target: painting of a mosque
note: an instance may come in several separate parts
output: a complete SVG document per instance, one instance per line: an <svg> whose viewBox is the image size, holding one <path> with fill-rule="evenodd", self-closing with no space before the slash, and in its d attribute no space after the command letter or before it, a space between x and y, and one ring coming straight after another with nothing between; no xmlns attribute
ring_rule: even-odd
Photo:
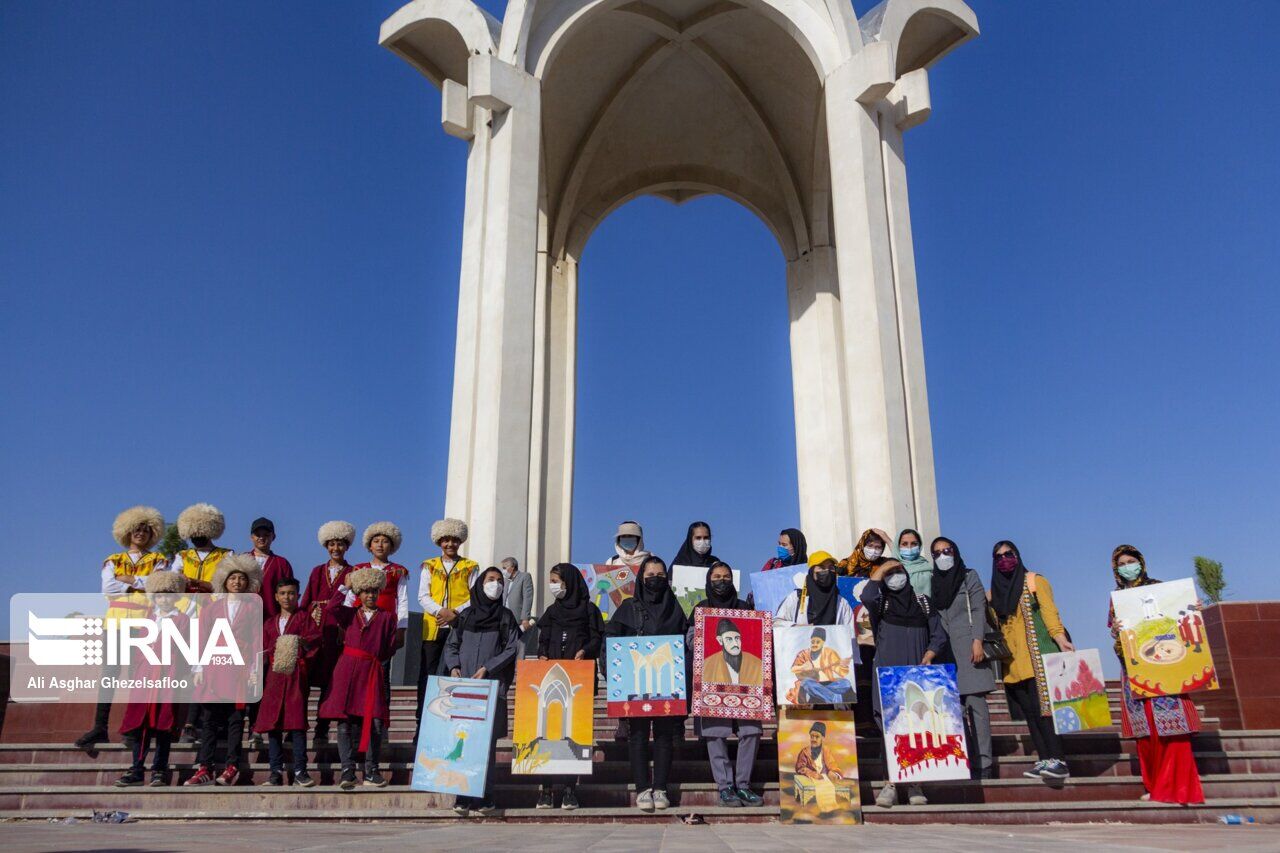
<svg viewBox="0 0 1280 853"><path fill-rule="evenodd" d="M684 637L677 635L663 636L612 637L606 642L607 659L607 707L610 717L657 716L681 716L687 713L687 693Z"/></svg>
<svg viewBox="0 0 1280 853"><path fill-rule="evenodd" d="M592 772L594 694L595 690L594 660L519 660L516 671L512 774L588 774Z"/></svg>

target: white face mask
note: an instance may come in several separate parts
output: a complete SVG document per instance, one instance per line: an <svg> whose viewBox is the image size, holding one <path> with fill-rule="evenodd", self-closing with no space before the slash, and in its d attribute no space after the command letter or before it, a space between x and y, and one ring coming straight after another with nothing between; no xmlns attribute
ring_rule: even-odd
<svg viewBox="0 0 1280 853"><path fill-rule="evenodd" d="M693 550L700 555L704 555L710 552L711 548L711 542L710 538L695 538L693 541Z"/></svg>
<svg viewBox="0 0 1280 853"><path fill-rule="evenodd" d="M489 581L484 584L483 589L486 595L492 600L496 600L501 596L503 588L502 582L498 581Z"/></svg>
<svg viewBox="0 0 1280 853"><path fill-rule="evenodd" d="M557 599L563 598L566 594L565 587L560 583L549 583L549 589L553 597Z"/></svg>
<svg viewBox="0 0 1280 853"><path fill-rule="evenodd" d="M874 560L880 558L883 553L883 548L880 546L866 546L864 549L864 555L869 560Z"/></svg>
<svg viewBox="0 0 1280 853"><path fill-rule="evenodd" d="M938 557L935 561L935 567L940 571L945 572L949 571L954 567L955 561L954 556L946 555Z"/></svg>
<svg viewBox="0 0 1280 853"><path fill-rule="evenodd" d="M885 583L888 588L893 591L899 591L906 587L908 580L907 575L901 572L898 572L886 578Z"/></svg>

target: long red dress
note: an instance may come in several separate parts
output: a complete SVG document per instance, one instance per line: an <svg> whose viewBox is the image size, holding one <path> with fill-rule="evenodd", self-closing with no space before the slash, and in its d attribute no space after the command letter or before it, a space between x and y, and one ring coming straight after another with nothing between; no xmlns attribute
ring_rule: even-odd
<svg viewBox="0 0 1280 853"><path fill-rule="evenodd" d="M1143 782L1152 801L1176 804L1196 804L1204 802L1204 794L1191 744L1191 734L1199 730L1199 717L1194 705L1189 698L1183 695L1140 699L1132 696L1125 685L1122 706L1122 736L1135 738Z"/></svg>
<svg viewBox="0 0 1280 853"><path fill-rule="evenodd" d="M321 636L319 649L309 674L309 684L321 688L321 701L327 698L331 675L337 663L342 648L342 630L337 621L322 617L319 627ZM343 585L354 567L345 565L330 582L328 562L313 568L300 601L300 611L310 614L317 604L324 610L339 586Z"/></svg>
<svg viewBox="0 0 1280 853"><path fill-rule="evenodd" d="M291 674L273 672L274 654L277 640L281 635L278 616L265 619L263 631L264 661L264 687L254 731L264 733L277 730L288 731L306 731L308 727L307 700L310 686L309 678L320 643L320 630L309 613L300 609L288 619L283 634L300 636L297 664Z"/></svg>

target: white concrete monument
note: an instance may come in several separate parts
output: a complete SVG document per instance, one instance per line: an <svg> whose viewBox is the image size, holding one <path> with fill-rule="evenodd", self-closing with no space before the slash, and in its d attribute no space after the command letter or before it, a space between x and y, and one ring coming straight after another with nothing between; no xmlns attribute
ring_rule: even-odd
<svg viewBox="0 0 1280 853"><path fill-rule="evenodd" d="M937 532L937 506L902 135L929 117L928 67L979 31L975 15L961 0L885 0L858 19L849 0L509 0L502 23L468 0L413 0L383 23L379 40L441 89L443 130L469 145L451 432L445 514L470 523L469 555L484 565L513 554L538 571L570 557L574 441L576 304L579 259L595 227L617 207L644 193L679 202L707 193L725 194L755 212L774 234L786 259L801 525L813 545L845 555L866 526Z"/></svg>

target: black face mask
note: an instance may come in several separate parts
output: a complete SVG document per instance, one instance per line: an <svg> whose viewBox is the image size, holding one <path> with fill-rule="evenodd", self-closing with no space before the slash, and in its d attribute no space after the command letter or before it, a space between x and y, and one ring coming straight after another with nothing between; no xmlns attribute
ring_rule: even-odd
<svg viewBox="0 0 1280 853"><path fill-rule="evenodd" d="M643 584L646 590L652 593L659 593L666 589L668 584L668 579L664 576L654 576L643 579Z"/></svg>
<svg viewBox="0 0 1280 853"><path fill-rule="evenodd" d="M732 580L717 580L710 583L710 588L717 596L726 597L735 591Z"/></svg>
<svg viewBox="0 0 1280 853"><path fill-rule="evenodd" d="M835 572L829 571L815 572L813 576L816 585L823 590L828 590L836 583L836 577Z"/></svg>

